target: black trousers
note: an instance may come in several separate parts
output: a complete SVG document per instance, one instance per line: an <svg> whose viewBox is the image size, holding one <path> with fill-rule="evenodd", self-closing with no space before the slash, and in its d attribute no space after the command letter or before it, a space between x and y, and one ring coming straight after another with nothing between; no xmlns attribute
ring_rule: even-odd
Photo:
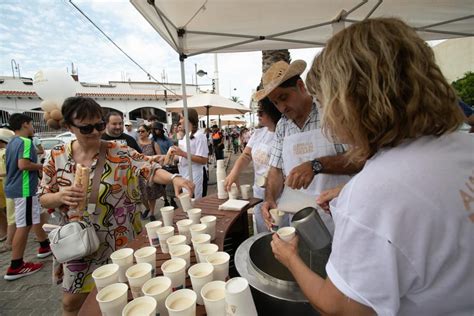
<svg viewBox="0 0 474 316"><path fill-rule="evenodd" d="M208 182L209 178L207 169L204 166L203 169L203 184L202 197L203 197L207 196Z"/></svg>

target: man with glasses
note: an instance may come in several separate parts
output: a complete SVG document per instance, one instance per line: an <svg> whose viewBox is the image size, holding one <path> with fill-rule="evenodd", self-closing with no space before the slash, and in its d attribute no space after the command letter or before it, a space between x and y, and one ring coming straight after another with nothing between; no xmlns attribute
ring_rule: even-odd
<svg viewBox="0 0 474 316"><path fill-rule="evenodd" d="M133 127L131 122L130 121L126 121L124 125L125 125L125 129L124 133L132 137L136 140L138 140L138 136L137 131L133 130Z"/></svg>
<svg viewBox="0 0 474 316"><path fill-rule="evenodd" d="M124 133L123 124L123 116L119 112L111 111L106 115L105 120L106 126L105 133L100 137L104 140L120 142L121 144L125 144L140 153L142 153L141 149L134 138Z"/></svg>

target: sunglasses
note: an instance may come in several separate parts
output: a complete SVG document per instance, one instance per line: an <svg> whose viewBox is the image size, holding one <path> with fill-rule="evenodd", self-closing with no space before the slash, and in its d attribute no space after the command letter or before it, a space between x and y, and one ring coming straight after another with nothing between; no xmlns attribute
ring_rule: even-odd
<svg viewBox="0 0 474 316"><path fill-rule="evenodd" d="M139 130L136 132L141 133L146 133L146 131L144 130Z"/></svg>
<svg viewBox="0 0 474 316"><path fill-rule="evenodd" d="M82 126L75 125L75 124L71 122L70 125L71 125L79 129L80 133L85 135L90 134L92 133L95 128L98 132L104 131L106 127L106 123L103 121L100 122L95 124L90 124Z"/></svg>

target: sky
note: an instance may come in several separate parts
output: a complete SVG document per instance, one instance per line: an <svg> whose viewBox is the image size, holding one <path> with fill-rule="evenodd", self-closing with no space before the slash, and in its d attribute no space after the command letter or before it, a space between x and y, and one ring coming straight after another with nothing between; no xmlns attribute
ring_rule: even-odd
<svg viewBox="0 0 474 316"><path fill-rule="evenodd" d="M109 81L131 80L136 81L148 81L147 76L111 43L66 0L0 0L0 76L12 76L11 62L13 58L20 66L21 76L32 78L37 71L50 68L71 70L71 62L78 68L80 82L105 83ZM162 80L162 73L166 73L168 83L181 82L178 55L159 35L127 0L74 0L75 4L82 10L110 37L126 52L158 80ZM260 82L261 72L261 51L248 53L228 53L218 54L219 92L224 97L238 96L245 105L249 104L252 91ZM186 83L194 83L195 65L210 74L206 77L198 77L198 84L203 84L202 90L210 89L211 80L214 76L214 54L206 54L187 58L186 63ZM292 60L302 59L310 64L320 49L308 49L290 50Z"/></svg>

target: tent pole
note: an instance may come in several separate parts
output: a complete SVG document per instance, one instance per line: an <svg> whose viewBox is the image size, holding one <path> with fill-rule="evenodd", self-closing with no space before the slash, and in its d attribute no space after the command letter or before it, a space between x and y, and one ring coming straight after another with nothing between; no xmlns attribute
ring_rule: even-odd
<svg viewBox="0 0 474 316"><path fill-rule="evenodd" d="M206 106L207 123L207 126L205 127L210 128L209 123L209 114L210 106Z"/></svg>
<svg viewBox="0 0 474 316"><path fill-rule="evenodd" d="M189 122L189 119L187 103L187 98L186 87L185 74L184 59L180 58L181 77L182 87L183 102L184 114L185 122ZM189 124L185 124L185 134L186 148L188 164L189 181L193 181L192 169L191 154L190 147L191 149L190 142L190 133Z"/></svg>

